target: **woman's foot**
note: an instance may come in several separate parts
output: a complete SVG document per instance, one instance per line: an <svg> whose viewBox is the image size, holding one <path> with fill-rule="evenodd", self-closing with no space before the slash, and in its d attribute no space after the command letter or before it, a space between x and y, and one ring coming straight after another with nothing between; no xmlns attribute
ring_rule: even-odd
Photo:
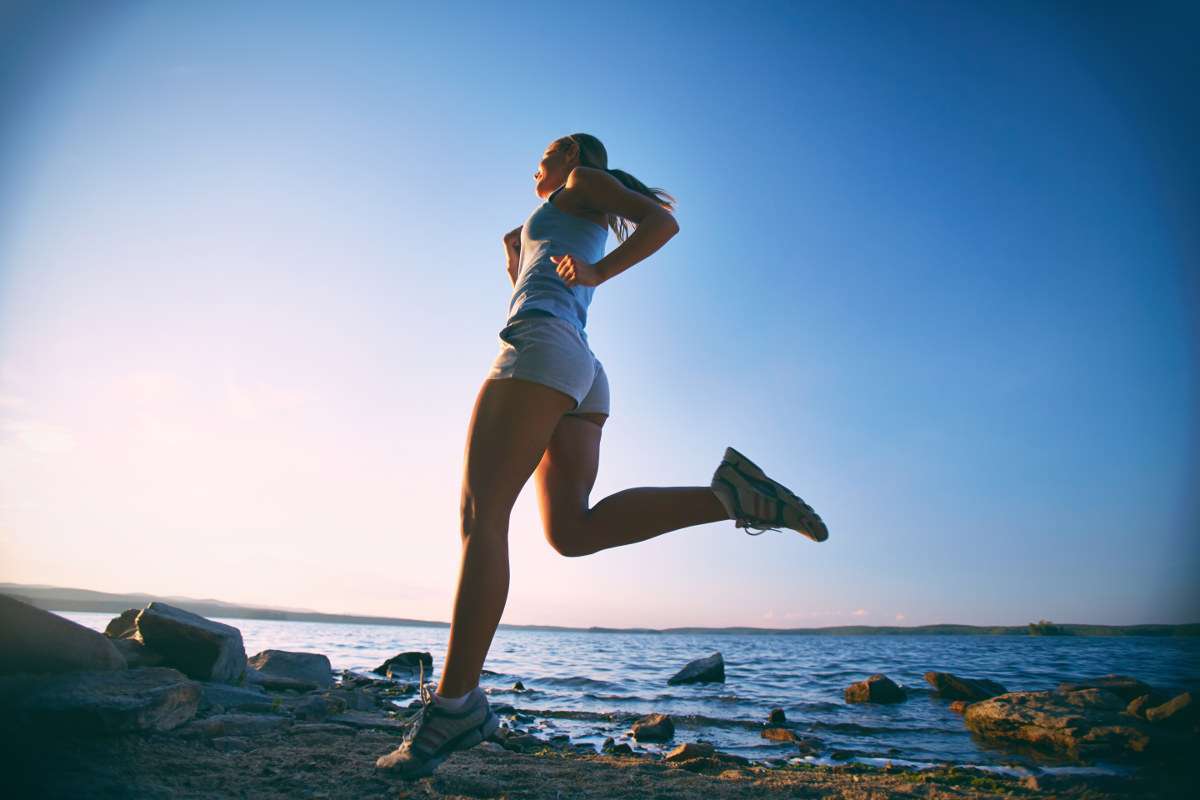
<svg viewBox="0 0 1200 800"><path fill-rule="evenodd" d="M732 447L727 447L724 458L714 473L711 487L731 518L736 520L736 528L747 528L747 533L757 535L768 530L780 530L779 526L790 528L817 542L825 541L828 537L828 530L819 515L788 488L770 478L756 465Z"/></svg>
<svg viewBox="0 0 1200 800"><path fill-rule="evenodd" d="M421 690L423 706L414 716L413 726L405 736L403 743L391 753L376 760L376 767L409 780L430 775L452 752L471 748L492 735L499 725L499 719L491 710L485 694L479 686L474 688L461 708L453 710L437 701L422 682Z"/></svg>

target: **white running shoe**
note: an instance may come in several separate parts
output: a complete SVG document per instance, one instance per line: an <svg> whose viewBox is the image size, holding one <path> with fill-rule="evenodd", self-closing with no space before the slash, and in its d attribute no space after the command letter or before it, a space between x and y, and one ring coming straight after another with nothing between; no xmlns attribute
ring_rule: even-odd
<svg viewBox="0 0 1200 800"><path fill-rule="evenodd" d="M723 460L714 473L711 487L731 518L736 520L736 528L746 528L749 535L758 535L768 530L780 530L780 526L792 529L817 542L825 541L828 537L827 527L818 514L788 488L768 477L758 466L732 447L727 447Z"/></svg>

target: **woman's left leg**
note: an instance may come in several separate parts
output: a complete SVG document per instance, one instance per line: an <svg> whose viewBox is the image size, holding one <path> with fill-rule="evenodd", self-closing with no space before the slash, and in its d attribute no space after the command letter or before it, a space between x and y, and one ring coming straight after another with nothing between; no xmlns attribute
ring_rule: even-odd
<svg viewBox="0 0 1200 800"><path fill-rule="evenodd" d="M627 489L608 496L589 509L589 498L597 475L602 428L607 414L580 413L564 415L559 421L534 474L545 535L549 543L563 556L583 556L602 550L645 540L680 528L729 519L727 512L710 487L642 487Z"/></svg>

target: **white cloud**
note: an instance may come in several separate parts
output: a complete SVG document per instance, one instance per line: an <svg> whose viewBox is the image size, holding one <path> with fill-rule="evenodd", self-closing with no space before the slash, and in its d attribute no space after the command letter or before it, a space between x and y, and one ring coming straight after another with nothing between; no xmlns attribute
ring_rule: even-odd
<svg viewBox="0 0 1200 800"><path fill-rule="evenodd" d="M11 409L19 409L25 407L26 403L25 399L16 395L8 394L0 394L0 408Z"/></svg>
<svg viewBox="0 0 1200 800"><path fill-rule="evenodd" d="M31 451L39 453L60 453L75 450L75 438L69 430L60 426L33 420L25 421L5 421L0 424L0 430Z"/></svg>
<svg viewBox="0 0 1200 800"><path fill-rule="evenodd" d="M865 616L869 613L866 609L858 608L851 614L856 617L861 617Z"/></svg>
<svg viewBox="0 0 1200 800"><path fill-rule="evenodd" d="M897 613L895 616L895 620L899 622L899 621L903 621L906 617L907 616L903 613Z"/></svg>

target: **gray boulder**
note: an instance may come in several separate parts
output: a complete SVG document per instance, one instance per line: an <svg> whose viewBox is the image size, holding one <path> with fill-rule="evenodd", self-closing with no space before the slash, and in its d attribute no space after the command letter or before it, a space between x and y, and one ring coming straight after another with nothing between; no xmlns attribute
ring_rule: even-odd
<svg viewBox="0 0 1200 800"><path fill-rule="evenodd" d="M984 679L977 679L960 677L950 673L931 671L924 674L924 678L934 689L937 696L952 700L962 700L972 702L986 699L1008 692L1004 686L996 682Z"/></svg>
<svg viewBox="0 0 1200 800"><path fill-rule="evenodd" d="M857 682L844 689L844 698L847 703L875 703L886 704L902 702L907 699L906 691L882 674L875 674L863 681Z"/></svg>
<svg viewBox="0 0 1200 800"><path fill-rule="evenodd" d="M137 639L163 656L167 664L177 668L192 678L236 684L242 680L246 669L246 656L241 634L238 629L160 602L151 602L136 618Z"/></svg>
<svg viewBox="0 0 1200 800"><path fill-rule="evenodd" d="M31 727L91 734L108 734L138 731L167 731L184 724L196 714L201 693L200 686L176 670L168 668L147 668L119 671L95 671L50 675L16 675L0 678L0 719L20 730Z"/></svg>
<svg viewBox="0 0 1200 800"><path fill-rule="evenodd" d="M668 680L669 685L685 684L700 682L725 682L725 676L723 655L719 651L707 657L691 661Z"/></svg>
<svg viewBox="0 0 1200 800"><path fill-rule="evenodd" d="M290 678L310 683L312 688L326 689L333 686L333 678L331 665L328 658L321 654L294 652L269 649L261 652L250 658L247 663L265 675Z"/></svg>
<svg viewBox="0 0 1200 800"><path fill-rule="evenodd" d="M211 739L230 736L240 737L253 736L272 732L291 725L292 721L290 717L278 715L240 714L227 713L216 715L203 719L195 720L180 728L174 735L186 739Z"/></svg>
<svg viewBox="0 0 1200 800"><path fill-rule="evenodd" d="M0 675L23 673L55 673L76 671L123 670L127 666L124 658L108 638L99 633L53 613L27 604L6 595L0 595Z"/></svg>

